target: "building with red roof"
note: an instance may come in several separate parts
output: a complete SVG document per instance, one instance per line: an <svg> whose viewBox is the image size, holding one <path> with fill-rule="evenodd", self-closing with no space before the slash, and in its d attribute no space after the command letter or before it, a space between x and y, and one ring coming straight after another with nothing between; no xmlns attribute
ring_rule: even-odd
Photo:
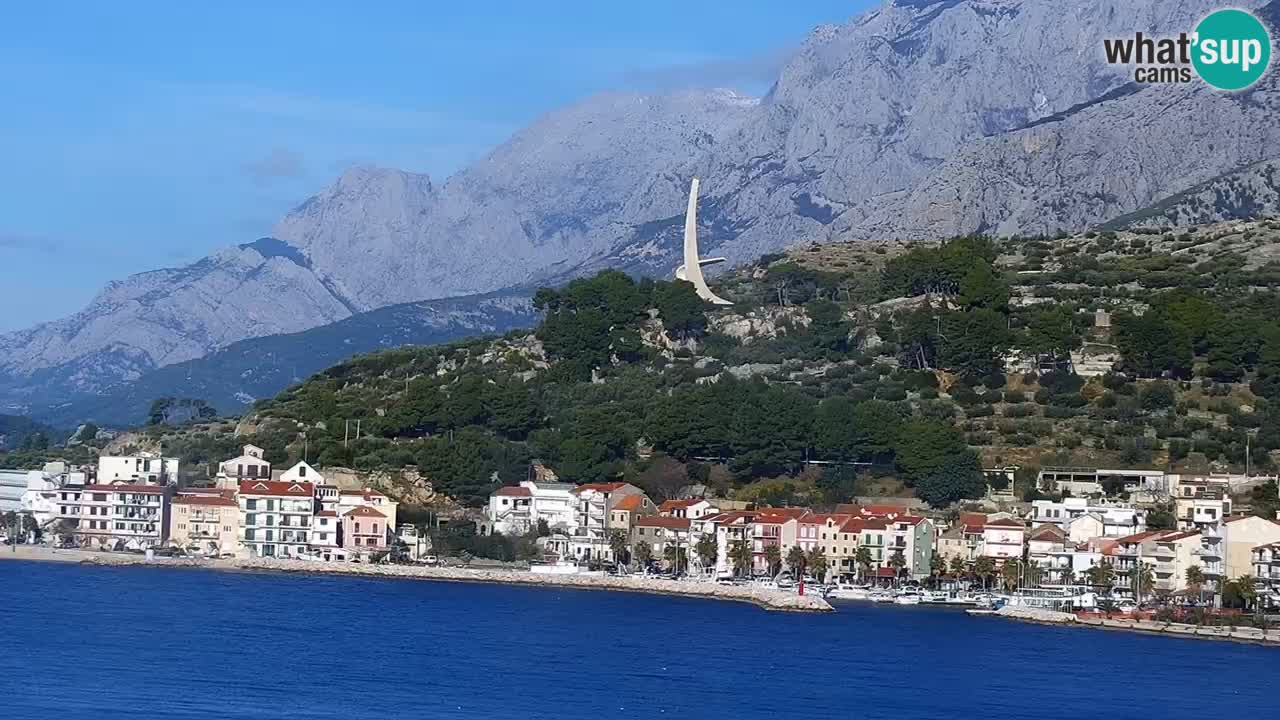
<svg viewBox="0 0 1280 720"><path fill-rule="evenodd" d="M369 505L360 505L346 511L342 516L342 524L343 546L349 554L364 554L385 550L388 546L388 518L380 511Z"/></svg>
<svg viewBox="0 0 1280 720"><path fill-rule="evenodd" d="M240 525L239 505L234 491L215 489L180 490L173 499L170 544L193 554L215 557L234 555L239 547Z"/></svg>
<svg viewBox="0 0 1280 720"><path fill-rule="evenodd" d="M238 553L248 557L268 557L295 558L308 554L309 536L316 507L314 487L310 482L292 481L246 480L240 482L238 499L241 518L241 535Z"/></svg>

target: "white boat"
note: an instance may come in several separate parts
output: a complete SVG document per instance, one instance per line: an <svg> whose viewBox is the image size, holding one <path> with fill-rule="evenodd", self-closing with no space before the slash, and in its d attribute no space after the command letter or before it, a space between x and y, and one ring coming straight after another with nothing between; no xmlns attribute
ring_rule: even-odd
<svg viewBox="0 0 1280 720"><path fill-rule="evenodd" d="M894 604L901 605L916 605L921 604L923 597L922 593L915 591L907 591L899 594L893 599Z"/></svg>
<svg viewBox="0 0 1280 720"><path fill-rule="evenodd" d="M893 593L882 590L869 593L868 599L877 603L893 603L895 599Z"/></svg>
<svg viewBox="0 0 1280 720"><path fill-rule="evenodd" d="M840 584L828 591L828 597L840 600L853 600L862 601L869 600L871 592L870 588L863 586L850 585Z"/></svg>
<svg viewBox="0 0 1280 720"><path fill-rule="evenodd" d="M950 606L973 607L977 606L979 602L975 596L957 591L953 590L949 591L932 591L925 593L921 601L926 604Z"/></svg>

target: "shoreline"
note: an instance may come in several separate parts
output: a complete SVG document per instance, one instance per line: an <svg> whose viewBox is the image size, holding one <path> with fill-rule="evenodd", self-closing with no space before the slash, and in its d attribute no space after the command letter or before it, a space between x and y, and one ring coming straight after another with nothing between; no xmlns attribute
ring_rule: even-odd
<svg viewBox="0 0 1280 720"><path fill-rule="evenodd" d="M1005 607L997 611L968 611L972 615L1063 627L1075 627L1087 629L1121 631L1140 634L1173 638L1227 641L1273 647L1280 647L1280 629L1263 630L1255 627L1215 626L1205 626L1137 619L1117 619L1106 617L1082 617L1069 613L1031 608Z"/></svg>
<svg viewBox="0 0 1280 720"><path fill-rule="evenodd" d="M205 569L219 571L265 572L383 578L443 582L464 582L639 593L751 603L765 610L783 612L831 612L835 609L823 598L811 595L801 596L783 591L740 586L725 586L710 582L691 582L629 576L618 577L606 576L541 575L525 571L346 563L323 563L297 560L247 559L203 560L180 558L155 558L149 561L144 556L26 546L18 546L17 552L0 550L0 559L75 563L108 567L145 567Z"/></svg>

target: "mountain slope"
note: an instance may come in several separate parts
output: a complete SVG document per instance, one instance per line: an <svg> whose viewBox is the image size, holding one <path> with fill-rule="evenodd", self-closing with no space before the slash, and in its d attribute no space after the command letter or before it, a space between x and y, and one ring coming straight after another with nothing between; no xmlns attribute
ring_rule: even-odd
<svg viewBox="0 0 1280 720"><path fill-rule="evenodd" d="M758 101L725 91L599 95L541 118L480 161L438 185L422 174L357 167L280 220L273 240L221 251L187 268L146 273L108 287L89 308L71 318L0 337L0 403L19 406L67 387L89 393L156 368L202 356L242 339L303 330L391 304L465 295L565 280L606 266L662 275L678 263L679 217L690 176L703 178L703 250L738 262L797 243L855 238L935 237L981 231L1011 234L1086 227L1141 209L1263 160L1278 138L1274 73L1255 91L1224 95L1199 84L1132 89L1125 74L1104 64L1101 39L1141 29L1157 35L1185 30L1218 4L1200 0L896 0L841 26L817 28L788 62L770 92Z"/></svg>
<svg viewBox="0 0 1280 720"><path fill-rule="evenodd" d="M0 387L11 401L51 390L93 390L109 383L135 378L153 368L200 357L210 350L243 338L299 331L349 316L349 306L321 282L307 262L279 241L266 239L225 249L186 267L142 273L108 285L84 310L68 318L0 336Z"/></svg>
<svg viewBox="0 0 1280 720"><path fill-rule="evenodd" d="M342 321L297 333L242 340L201 358L153 370L132 381L118 384L96 394L78 394L32 412L46 421L71 423L86 420L123 427L144 422L151 402L160 397L188 397L206 400L223 414L240 414L256 399L268 397L314 373L362 353L408 345L439 344L466 337L497 334L532 325L536 319L528 295L516 292L396 305L348 317Z"/></svg>

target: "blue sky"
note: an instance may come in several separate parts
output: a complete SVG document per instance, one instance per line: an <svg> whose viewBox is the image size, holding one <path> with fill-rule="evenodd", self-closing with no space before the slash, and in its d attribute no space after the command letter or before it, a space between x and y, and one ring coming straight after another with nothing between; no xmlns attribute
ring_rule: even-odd
<svg viewBox="0 0 1280 720"><path fill-rule="evenodd" d="M268 233L275 220L354 162L365 162L429 173L438 180L475 159L541 113L600 90L715 85L760 92L777 60L816 24L844 21L874 3L869 0L647 2L464 2L378 0L374 2L63 2L48 0L7 6L0 34L0 280L9 292L0 330L16 329L78 311L107 281L145 270L185 264L220 246L249 241Z"/></svg>

